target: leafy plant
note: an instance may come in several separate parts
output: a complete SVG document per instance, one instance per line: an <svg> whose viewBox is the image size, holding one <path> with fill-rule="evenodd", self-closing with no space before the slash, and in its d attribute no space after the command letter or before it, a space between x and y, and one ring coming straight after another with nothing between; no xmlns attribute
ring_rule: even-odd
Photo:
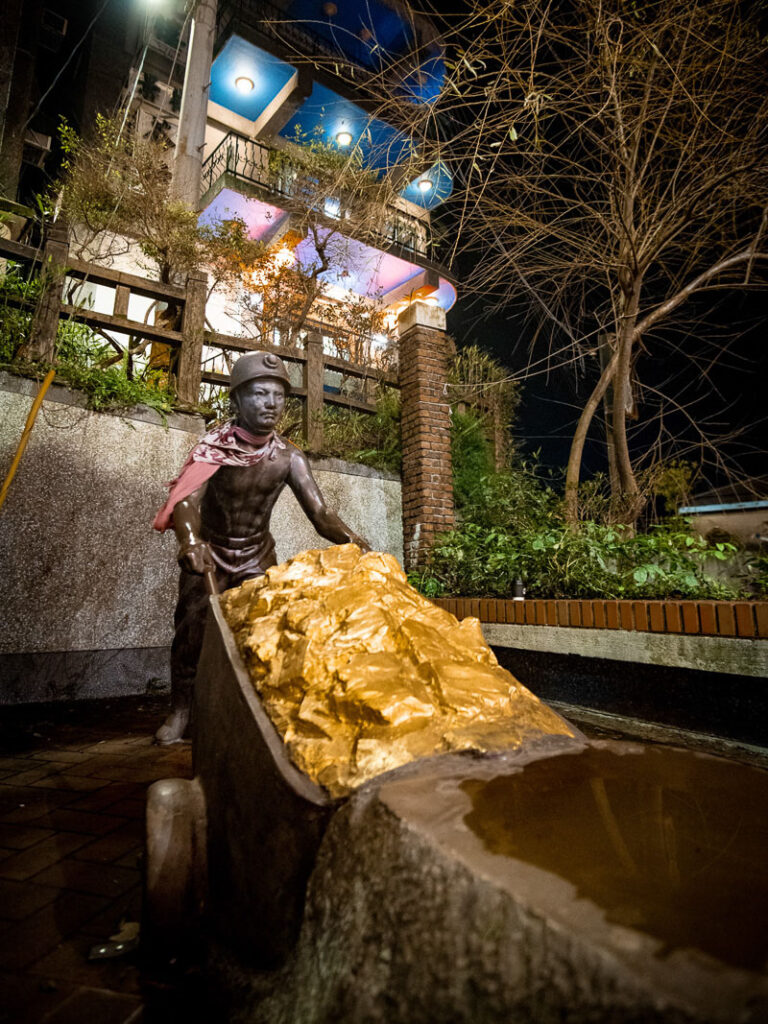
<svg viewBox="0 0 768 1024"><path fill-rule="evenodd" d="M467 443L472 443L469 438L472 433L471 422L479 423L476 433L479 438L482 425L482 435L493 437L492 449L498 447L498 451L488 449L488 470L495 468L495 464L505 464L512 458L513 450L509 429L516 414L520 399L519 387L505 367L478 346L473 344L460 349L452 359L448 374L448 384L455 424L454 442L457 434L467 434ZM471 414L468 420L461 419L467 411ZM479 450L475 442L475 450L479 456Z"/></svg>
<svg viewBox="0 0 768 1024"><path fill-rule="evenodd" d="M0 363L10 363L19 349L28 339L35 305L40 296L41 284L38 276L24 274L24 268L19 264L8 260L4 274L0 279Z"/></svg>
<svg viewBox="0 0 768 1024"><path fill-rule="evenodd" d="M413 581L427 596L452 595L509 597L515 580L522 577L531 597L662 598L672 596L696 598L731 599L738 596L738 589L706 574L705 563L709 558L725 562L735 554L736 546L727 542L710 543L693 532L688 521L673 517L639 534L625 526L586 520L576 529L567 524L563 500L548 480L543 479L535 463L519 461L500 473L493 471L481 421L470 412L453 420L454 485L459 524L456 529L439 537L433 547L427 568L413 575Z"/></svg>
<svg viewBox="0 0 768 1024"><path fill-rule="evenodd" d="M398 391L383 386L378 392L376 401L377 411L373 414L324 405L323 412L323 444L322 455L396 472L400 470L401 454L400 431L400 403Z"/></svg>

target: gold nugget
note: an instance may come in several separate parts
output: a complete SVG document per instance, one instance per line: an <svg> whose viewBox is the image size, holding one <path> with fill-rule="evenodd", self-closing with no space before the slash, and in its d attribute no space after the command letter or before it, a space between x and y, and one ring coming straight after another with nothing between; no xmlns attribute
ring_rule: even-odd
<svg viewBox="0 0 768 1024"><path fill-rule="evenodd" d="M524 739L543 734L574 735L566 723L501 667L485 642L477 618L459 621L411 588L398 562L388 554L373 552L363 555L355 544L321 550L305 551L255 580L222 594L221 605L260 698L297 766L334 796L342 796L375 776L421 757L457 750L498 751L518 747Z"/></svg>

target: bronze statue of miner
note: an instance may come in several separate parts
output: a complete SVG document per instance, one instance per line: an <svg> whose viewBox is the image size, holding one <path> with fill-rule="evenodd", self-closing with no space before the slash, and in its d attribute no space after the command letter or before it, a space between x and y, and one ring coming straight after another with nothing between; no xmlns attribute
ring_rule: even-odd
<svg viewBox="0 0 768 1024"><path fill-rule="evenodd" d="M291 488L311 523L322 537L336 544L353 542L370 551L368 543L352 531L336 514L328 510L303 452L275 432L291 385L282 360L274 353L258 351L242 356L233 367L229 389L235 418L209 432L195 446L177 478L170 485L169 499L157 515L153 526L162 532L172 525L179 542L180 583L171 656L172 712L156 734L156 742L164 746L181 740L189 723L194 678L201 650L209 593L229 589L264 574L276 561L274 540L269 529L272 510L286 483Z"/></svg>

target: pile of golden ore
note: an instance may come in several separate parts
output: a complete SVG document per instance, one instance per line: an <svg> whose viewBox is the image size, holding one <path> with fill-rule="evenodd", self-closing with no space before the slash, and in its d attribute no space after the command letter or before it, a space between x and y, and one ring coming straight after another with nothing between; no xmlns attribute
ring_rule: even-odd
<svg viewBox="0 0 768 1024"><path fill-rule="evenodd" d="M421 757L449 751L496 751L517 747L524 739L541 733L572 735L565 722L499 666L483 638L477 618L460 621L413 590L394 557L376 551L363 555L355 544L321 550L308 550L220 597L223 611L263 704L298 767L335 796L341 796L375 776Z"/></svg>

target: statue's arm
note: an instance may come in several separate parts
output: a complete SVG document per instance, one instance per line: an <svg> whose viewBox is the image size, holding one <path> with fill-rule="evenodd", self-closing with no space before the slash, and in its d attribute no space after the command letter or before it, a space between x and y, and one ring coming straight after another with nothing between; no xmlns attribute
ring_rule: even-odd
<svg viewBox="0 0 768 1024"><path fill-rule="evenodd" d="M297 450L292 453L291 469L287 481L305 513L316 530L322 537L337 544L354 543L361 547L363 551L370 551L371 547L366 540L355 533L338 516L327 508L321 492L312 474L308 461L303 453Z"/></svg>
<svg viewBox="0 0 768 1024"><path fill-rule="evenodd" d="M173 511L173 526L179 545L177 560L182 568L191 573L202 575L214 565L208 546L201 536L201 525L200 504L208 483L206 483L176 504Z"/></svg>

